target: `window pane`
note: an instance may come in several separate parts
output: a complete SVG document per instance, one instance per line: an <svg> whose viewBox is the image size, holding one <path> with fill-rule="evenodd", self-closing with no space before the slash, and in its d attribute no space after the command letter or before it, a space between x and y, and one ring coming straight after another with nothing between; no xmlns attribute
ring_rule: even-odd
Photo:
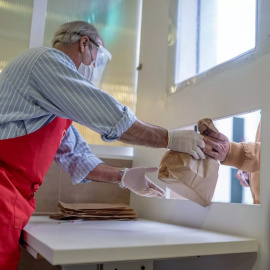
<svg viewBox="0 0 270 270"><path fill-rule="evenodd" d="M248 113L234 116L224 119L214 121L215 125L219 131L227 136L230 141L239 142L255 142L257 128L259 124L261 117L261 111L255 111ZM219 176L215 192L213 197L213 201L218 202L228 202L237 203L252 204L253 202L252 196L250 188L241 186L239 181L236 177L237 169L229 166L223 166L221 165L219 169Z"/></svg>
<svg viewBox="0 0 270 270"><path fill-rule="evenodd" d="M8 62L23 51L27 49L29 45L30 31L32 15L33 0L2 0L0 3L0 23L1 27L0 32L1 39L0 46L0 71L6 66Z"/></svg>
<svg viewBox="0 0 270 270"><path fill-rule="evenodd" d="M256 0L179 0L178 9L177 35L176 54L176 63L175 84L179 83L183 81L207 70L217 65L227 61L255 48L256 26Z"/></svg>
<svg viewBox="0 0 270 270"><path fill-rule="evenodd" d="M237 115L222 119L213 121L217 129L226 136L228 137L229 141L238 143L241 142L251 142L260 141L260 138L256 138L257 129L259 125L261 117L261 111L253 111L245 114ZM218 179L214 194L212 200L213 202L236 203L249 204L253 204L253 200L251 190L249 187L242 187L239 180L236 177L237 169L230 166L226 166L221 164L219 168ZM168 188L166 188L166 198L171 199L187 199L175 193ZM194 130L194 126L183 127L183 130Z"/></svg>
<svg viewBox="0 0 270 270"><path fill-rule="evenodd" d="M106 91L112 95L123 104L128 106L135 112L136 100L137 72L136 67L138 55L138 43L140 32L141 1L119 0L76 0L60 0L56 1L52 0L48 0L46 23L45 29L44 46L51 46L51 41L54 31L60 24L76 20L80 20L87 21L94 24L97 28L103 39L106 47L112 54L112 60L109 65L104 78L102 86L102 90ZM89 144L106 144L100 139L100 135L84 127L75 124ZM119 142L109 144L119 145L123 145Z"/></svg>

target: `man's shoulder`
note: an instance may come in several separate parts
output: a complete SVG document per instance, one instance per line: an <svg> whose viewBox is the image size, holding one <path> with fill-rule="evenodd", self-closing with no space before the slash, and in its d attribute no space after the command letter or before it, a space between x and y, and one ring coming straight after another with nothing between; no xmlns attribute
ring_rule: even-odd
<svg viewBox="0 0 270 270"><path fill-rule="evenodd" d="M53 48L47 47L38 47L40 48L36 48L28 49L26 53L35 56L37 61L39 59L45 62L56 63L56 62L61 63L65 65L72 66L73 68L74 64L73 62L68 55L61 51Z"/></svg>
<svg viewBox="0 0 270 270"><path fill-rule="evenodd" d="M38 47L36 48L30 48L25 50L15 57L10 63L11 67L12 65L16 65L19 63L27 63L28 67L32 66L36 61L38 59L43 55L47 53L50 54L50 51L54 50L52 48L44 47Z"/></svg>
<svg viewBox="0 0 270 270"><path fill-rule="evenodd" d="M65 54L60 51L53 48L47 47L37 47L35 48L30 48L26 50L22 53L22 55L26 55L27 57L34 58L38 58L43 56L46 57L54 57L58 55L64 57L65 57Z"/></svg>
<svg viewBox="0 0 270 270"><path fill-rule="evenodd" d="M54 49L47 47L36 47L34 48L29 48L22 52L21 55L33 55L31 56L37 55L37 56L47 52L49 52Z"/></svg>
<svg viewBox="0 0 270 270"><path fill-rule="evenodd" d="M26 74L28 69L29 72L33 72L33 70L42 68L44 69L48 68L49 70L53 66L63 66L74 69L76 68L73 62L66 54L59 50L53 48L47 47L38 47L32 48L27 49L20 54L12 60L6 68L4 73L15 70L19 71L24 70Z"/></svg>

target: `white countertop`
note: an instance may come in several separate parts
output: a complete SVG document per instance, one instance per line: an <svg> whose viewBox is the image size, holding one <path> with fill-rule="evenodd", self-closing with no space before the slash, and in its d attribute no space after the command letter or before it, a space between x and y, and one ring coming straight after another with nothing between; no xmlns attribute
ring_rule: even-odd
<svg viewBox="0 0 270 270"><path fill-rule="evenodd" d="M63 223L59 224L57 220L52 220L45 216L33 216L23 231L23 239L27 245L38 253L53 265L75 264L84 263L101 263L117 261L125 261L184 257L193 256L238 253L253 252L257 252L258 248L258 244L256 240L247 238L217 233L145 220L129 221L83 221L79 223Z"/></svg>

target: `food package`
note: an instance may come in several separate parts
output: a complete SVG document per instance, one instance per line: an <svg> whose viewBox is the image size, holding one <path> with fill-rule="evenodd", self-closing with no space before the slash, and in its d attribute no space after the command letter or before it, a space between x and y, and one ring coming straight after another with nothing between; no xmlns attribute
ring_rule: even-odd
<svg viewBox="0 0 270 270"><path fill-rule="evenodd" d="M197 160L188 154L169 150L166 152L161 161L159 168L158 178L170 189L174 192L204 207L210 206L218 178L219 162L208 156L204 159ZM218 131L213 124L212 120L207 118L208 119L203 119L198 122L198 128L201 133L207 135L211 131L218 132Z"/></svg>
<svg viewBox="0 0 270 270"><path fill-rule="evenodd" d="M207 135L211 132L218 132L218 130L214 125L214 124L211 119L207 118L205 118L203 119L198 121L198 129L201 135Z"/></svg>

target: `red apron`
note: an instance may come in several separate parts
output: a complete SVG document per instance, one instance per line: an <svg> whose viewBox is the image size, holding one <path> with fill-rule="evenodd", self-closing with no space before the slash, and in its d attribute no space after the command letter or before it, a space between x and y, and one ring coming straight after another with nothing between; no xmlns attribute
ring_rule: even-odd
<svg viewBox="0 0 270 270"><path fill-rule="evenodd" d="M35 204L34 193L42 183L43 179L51 164L58 148L65 133L71 124L71 120L64 119L56 117L53 121L37 131L27 135L15 138L0 140L0 270L16 270L20 258L19 243L19 239L21 231L28 221L35 208Z"/></svg>

